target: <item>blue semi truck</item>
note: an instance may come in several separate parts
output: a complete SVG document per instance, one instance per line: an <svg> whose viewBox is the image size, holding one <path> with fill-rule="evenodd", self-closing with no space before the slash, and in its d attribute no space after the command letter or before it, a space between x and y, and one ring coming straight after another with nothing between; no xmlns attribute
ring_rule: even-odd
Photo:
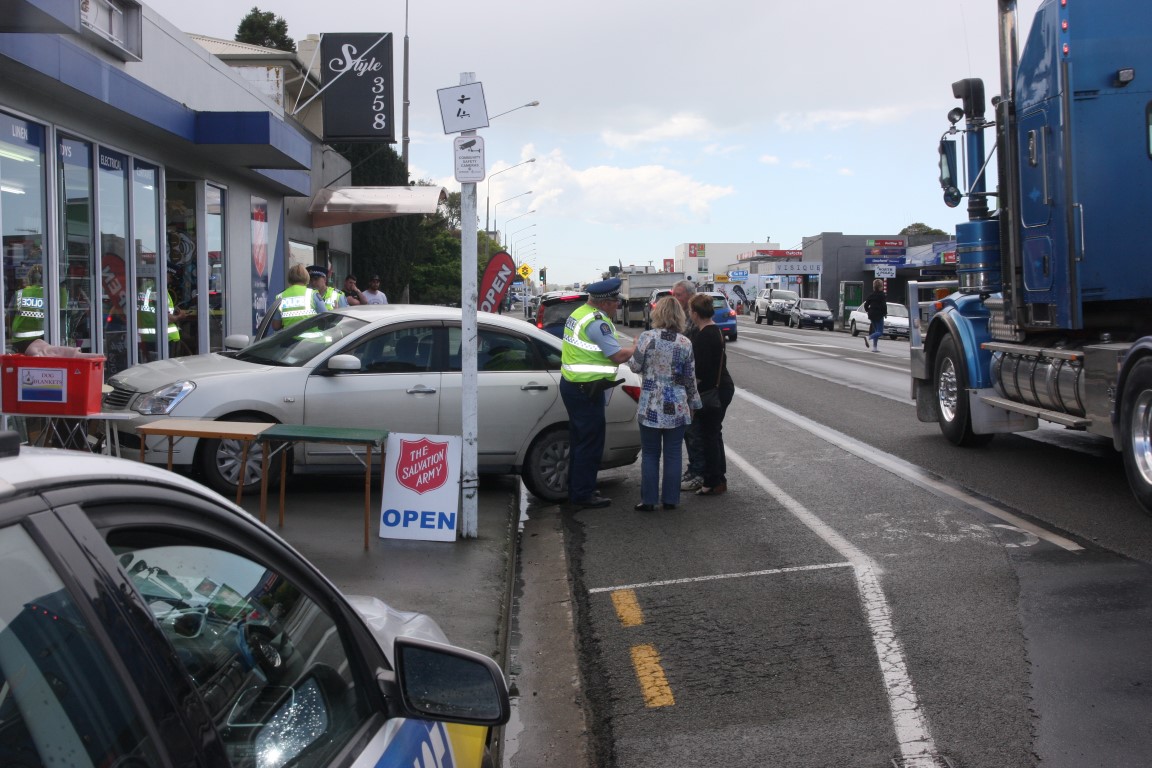
<svg viewBox="0 0 1152 768"><path fill-rule="evenodd" d="M925 324L914 323L911 369L918 419L938 423L944 435L956 445L981 445L997 434L1035 429L1041 420L1109 437L1122 455L1132 492L1146 511L1152 512L1152 228L1152 4L1146 0L1043 0L1022 48L1018 48L1015 0L999 0L1000 90L987 116L983 82L977 79L960 80L951 87L960 104L948 114L951 125L939 143L941 180L946 204L954 208L966 199L968 220L957 227L957 286L955 292L934 301L935 312ZM910 307L920 302L910 286ZM987 182L995 161L996 184Z"/></svg>

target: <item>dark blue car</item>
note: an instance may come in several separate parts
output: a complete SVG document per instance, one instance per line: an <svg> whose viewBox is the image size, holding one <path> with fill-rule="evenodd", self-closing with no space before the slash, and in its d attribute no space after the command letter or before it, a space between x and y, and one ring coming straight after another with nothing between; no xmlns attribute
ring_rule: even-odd
<svg viewBox="0 0 1152 768"><path fill-rule="evenodd" d="M562 339L566 321L573 312L587 301L587 293L576 291L558 291L544 294L540 298L536 316L536 323L537 327Z"/></svg>
<svg viewBox="0 0 1152 768"><path fill-rule="evenodd" d="M729 341L737 341L737 313L728 300L725 294L718 292L701 292L712 298L715 312L713 319L715 323Z"/></svg>

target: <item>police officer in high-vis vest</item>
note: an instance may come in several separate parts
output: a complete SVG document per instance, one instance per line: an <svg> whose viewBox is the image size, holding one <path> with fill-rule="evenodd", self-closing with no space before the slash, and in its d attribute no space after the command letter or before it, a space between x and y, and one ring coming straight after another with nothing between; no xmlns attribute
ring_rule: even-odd
<svg viewBox="0 0 1152 768"><path fill-rule="evenodd" d="M320 295L327 309L331 310L348 306L346 295L340 290L328 285L328 270L326 266L318 264L309 267L310 287Z"/></svg>
<svg viewBox="0 0 1152 768"><path fill-rule="evenodd" d="M167 319L166 336L169 343L169 356L173 356L181 338L178 323L186 314L176 306L170 288L175 276L175 266L169 265L167 275L168 288L162 293L153 286L150 280L146 280L144 290L138 294L138 311L137 315L138 331L142 355L149 359L159 359L159 351L156 343L158 316L158 302L162 296L167 300Z"/></svg>
<svg viewBox="0 0 1152 768"><path fill-rule="evenodd" d="M302 264L296 264L289 269L288 276L289 287L277 296L279 303L278 314L272 321L272 327L278 330L292 325L317 314L323 313L326 309L320 294L308 286L309 280L309 270Z"/></svg>
<svg viewBox="0 0 1152 768"><path fill-rule="evenodd" d="M628 337L617 334L612 323L618 305L621 281L618 277L587 285L588 301L573 312L566 323L563 336L561 395L569 416L570 447L569 470L569 500L574 505L585 508L609 507L611 500L597 494L596 481L605 442L605 392L623 380L616 380L618 365L627 361L633 355L634 343Z"/></svg>
<svg viewBox="0 0 1152 768"><path fill-rule="evenodd" d="M13 315L10 328L10 338L14 351L22 354L35 339L44 339L45 315L45 295L42 280L42 268L37 265L30 269L27 276L28 285L16 292L12 301L12 309Z"/></svg>

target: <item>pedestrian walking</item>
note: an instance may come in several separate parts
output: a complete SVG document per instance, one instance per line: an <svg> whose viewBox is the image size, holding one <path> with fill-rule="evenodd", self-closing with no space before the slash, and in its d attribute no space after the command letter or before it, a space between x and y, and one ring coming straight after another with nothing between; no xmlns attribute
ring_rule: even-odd
<svg viewBox="0 0 1152 768"><path fill-rule="evenodd" d="M871 348L872 352L878 352L878 342L884 331L884 322L887 312L887 297L884 291L884 283L882 279L874 279L873 284L873 293L865 300L863 307L870 321L871 331L865 341L866 349L871 341Z"/></svg>
<svg viewBox="0 0 1152 768"><path fill-rule="evenodd" d="M634 507L638 511L654 511L659 502L665 510L675 509L679 502L681 454L685 427L692 422L692 411L702 407L696 386L692 343L682 334L686 321L684 312L675 297L669 296L660 300L651 312L650 321L652 328L639 336L632 358L628 362L630 369L641 374L643 382L638 407L642 449L641 476L641 502ZM661 473L661 457L663 453L663 468Z"/></svg>
<svg viewBox="0 0 1152 768"><path fill-rule="evenodd" d="M367 304L384 305L389 304L386 296L380 289L381 279L379 275L372 275L369 280L369 288L363 292L363 296Z"/></svg>
<svg viewBox="0 0 1152 768"><path fill-rule="evenodd" d="M612 499L598 495L596 481L604 449L606 425L606 392L624 380L615 380L618 366L632 357L634 346L627 337L617 334L612 323L619 300L621 282L618 277L587 285L588 301L573 312L565 326L563 338L560 393L569 416L570 449L569 454L569 499L572 504L584 508L597 508L609 506Z"/></svg>
<svg viewBox="0 0 1152 768"><path fill-rule="evenodd" d="M725 340L722 333L712 320L715 310L711 296L700 294L691 299L690 305L697 332L692 341L695 362L697 385L703 406L695 415L695 421L699 423L700 443L704 460L703 484L695 493L702 496L716 496L726 492L726 463L722 431L722 426L726 411L733 398L735 386L726 366Z"/></svg>
<svg viewBox="0 0 1152 768"><path fill-rule="evenodd" d="M699 419L694 419L685 429L684 437L687 456L687 465L681 478L681 490L693 492L703 486L704 460L699 434ZM689 303L696 293L696 284L689 280L680 280L672 286L672 296L679 302L686 317L685 335L691 342L697 331L696 326L692 321Z"/></svg>

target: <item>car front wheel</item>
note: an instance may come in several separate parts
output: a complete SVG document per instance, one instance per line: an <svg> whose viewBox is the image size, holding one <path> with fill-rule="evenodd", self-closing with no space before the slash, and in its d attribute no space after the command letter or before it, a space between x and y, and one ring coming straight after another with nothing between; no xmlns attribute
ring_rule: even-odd
<svg viewBox="0 0 1152 768"><path fill-rule="evenodd" d="M762 324L765 318L757 311L755 311L754 314L756 324Z"/></svg>
<svg viewBox="0 0 1152 768"><path fill-rule="evenodd" d="M565 427L551 429L539 436L529 449L522 470L522 477L526 487L533 495L545 501L556 502L564 501L567 497L569 473L569 432Z"/></svg>
<svg viewBox="0 0 1152 768"><path fill-rule="evenodd" d="M238 483L243 482L243 492L247 494L259 491L261 478L262 446L257 442L251 442L245 459L243 440L206 438L201 440L198 447L199 466L207 485L225 496L233 496L236 492ZM231 421L254 422L270 422L274 420L259 414L245 414L226 417ZM272 461L269 468L269 484L273 484L279 477L279 461Z"/></svg>
<svg viewBox="0 0 1152 768"><path fill-rule="evenodd" d="M850 324L850 332L853 337L857 337L859 333L856 322L853 320Z"/></svg>

